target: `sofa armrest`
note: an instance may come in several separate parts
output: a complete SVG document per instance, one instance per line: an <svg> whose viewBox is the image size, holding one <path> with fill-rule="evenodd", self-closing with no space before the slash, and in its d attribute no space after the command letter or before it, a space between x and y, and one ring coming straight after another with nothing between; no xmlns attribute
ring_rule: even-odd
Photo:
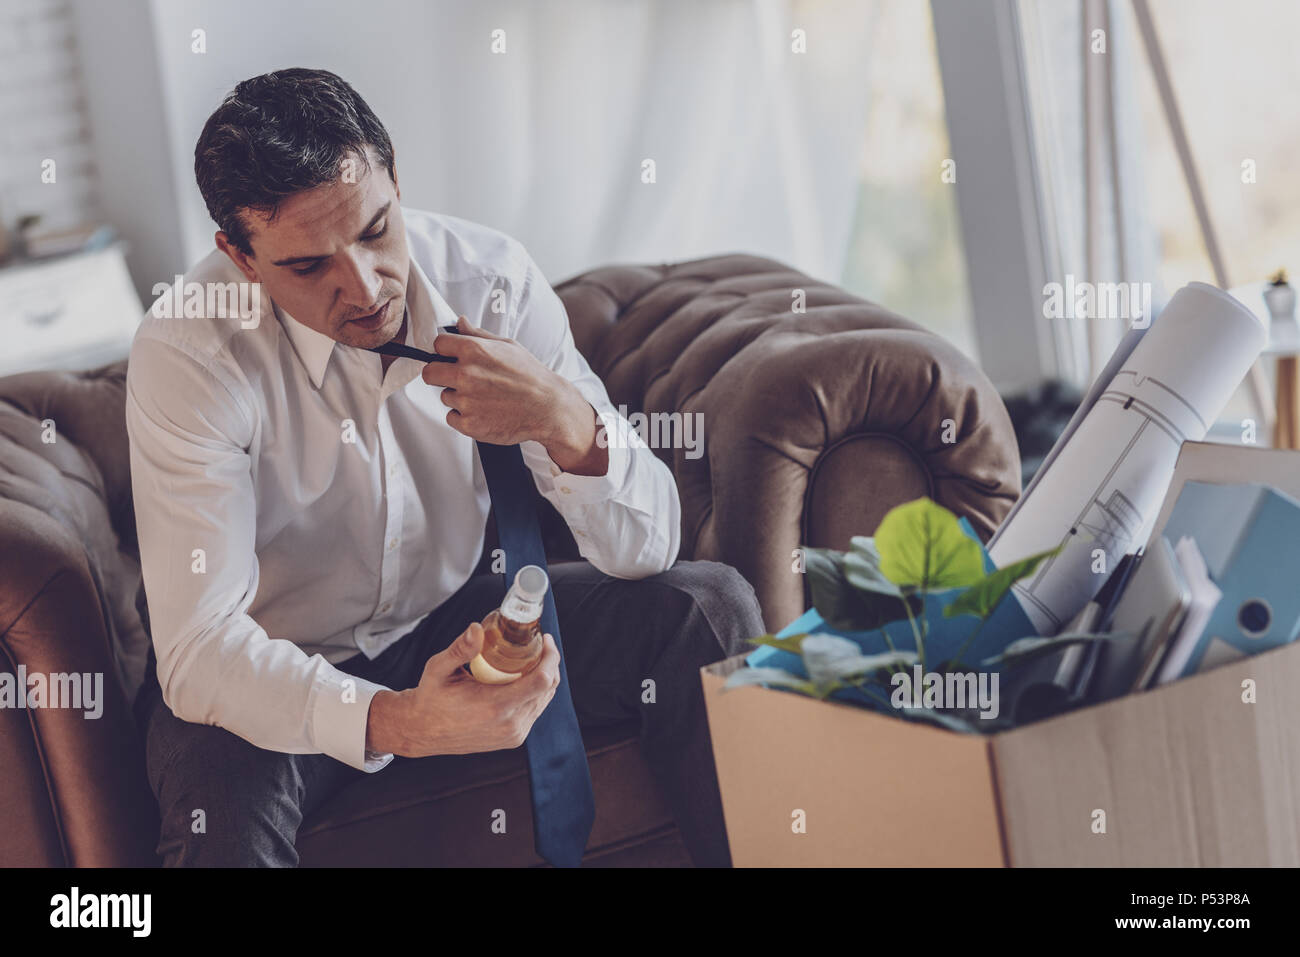
<svg viewBox="0 0 1300 957"><path fill-rule="evenodd" d="M702 412L706 454L693 460L675 449L674 465L683 499L684 541L691 543L691 557L721 560L738 568L756 589L769 629L783 628L810 605L795 551L801 545L846 549L852 535L871 535L889 508L925 495L967 519L986 541L1020 493L1018 448L1010 419L996 390L974 363L943 338L918 328L863 328L847 324L838 330L771 329L735 354L690 401L690 411Z"/></svg>
<svg viewBox="0 0 1300 957"><path fill-rule="evenodd" d="M27 691L17 675L85 674L99 675L99 718L87 717L85 708L2 708L0 714L0 814L6 821L6 838L0 842L0 866L143 866L156 864L157 809L144 772L142 751L129 704L118 681L99 599L81 542L61 522L25 504L0 497L0 673L7 672L19 693Z"/></svg>

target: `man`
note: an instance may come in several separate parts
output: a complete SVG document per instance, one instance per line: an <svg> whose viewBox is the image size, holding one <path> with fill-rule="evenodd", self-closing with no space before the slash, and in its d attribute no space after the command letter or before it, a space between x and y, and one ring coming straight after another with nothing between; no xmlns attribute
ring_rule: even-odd
<svg viewBox="0 0 1300 957"><path fill-rule="evenodd" d="M499 232L461 219L402 208L393 148L384 127L348 83L325 71L292 69L242 81L209 118L196 145L195 177L218 230L215 249L183 278L186 291L258 282L260 315L166 317L168 303L186 301L182 289L160 298L134 338L126 386L135 509L154 654L137 710L147 727L147 770L163 816L159 851L168 865L295 865L295 834L303 818L346 783L400 759L520 747L557 690L560 654L549 635L540 666L511 685L479 685L463 671L482 645L480 622L504 597L501 574L476 574L491 500L475 444L519 445L536 488L562 515L586 561L550 568L572 701L583 726L641 717L641 746L699 866L730 864L697 669L741 649L764 628L752 588L728 565L676 561L681 511L671 473L632 431L602 442L601 424L619 421L599 380L575 348L562 304L522 245ZM424 362L367 351L393 341L456 359L457 363ZM491 808L469 822L491 840Z"/></svg>

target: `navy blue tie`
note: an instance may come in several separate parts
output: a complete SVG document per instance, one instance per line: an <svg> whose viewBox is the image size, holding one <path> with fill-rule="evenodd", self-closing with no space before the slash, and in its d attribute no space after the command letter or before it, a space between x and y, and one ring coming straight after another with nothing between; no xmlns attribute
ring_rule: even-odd
<svg viewBox="0 0 1300 957"><path fill-rule="evenodd" d="M555 867L579 867L594 819L595 805L586 754L570 692L553 593L548 586L540 624L544 632L552 635L560 652L560 682L549 705L535 721L525 742L529 768L536 851ZM512 583L518 570L529 563L546 569L546 558L533 498L535 487L518 445L507 446L478 442L477 449L491 496L500 546L505 554L505 583ZM455 357L440 356L402 344L388 343L370 351L428 362L455 362ZM456 326L445 326L446 331L456 333Z"/></svg>

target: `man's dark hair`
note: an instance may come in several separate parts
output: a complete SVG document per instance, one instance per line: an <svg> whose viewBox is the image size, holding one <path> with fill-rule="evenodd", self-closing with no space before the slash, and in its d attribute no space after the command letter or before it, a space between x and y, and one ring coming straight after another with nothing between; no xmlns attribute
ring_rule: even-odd
<svg viewBox="0 0 1300 957"><path fill-rule="evenodd" d="M393 149L386 129L360 95L339 76L324 70L296 68L275 71L242 81L227 96L206 122L195 147L196 180L210 215L239 251L252 255L247 227L238 214L241 209L255 210L273 219L285 197L337 179L342 161L355 154L368 170L370 165L365 146L372 147L395 182Z"/></svg>

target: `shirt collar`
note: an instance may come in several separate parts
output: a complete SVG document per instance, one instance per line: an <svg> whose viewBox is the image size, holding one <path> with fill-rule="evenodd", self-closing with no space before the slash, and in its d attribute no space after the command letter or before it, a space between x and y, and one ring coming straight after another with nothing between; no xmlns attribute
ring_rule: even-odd
<svg viewBox="0 0 1300 957"><path fill-rule="evenodd" d="M433 341L445 325L456 325L458 316L437 290L417 262L412 257L406 293L407 297L408 325L404 342L428 352L435 352ZM274 311L315 388L320 390L331 355L336 347L362 352L366 351L342 344L330 337L301 323L284 310L272 303ZM417 374L415 369L409 378ZM375 354L376 363L380 358Z"/></svg>

